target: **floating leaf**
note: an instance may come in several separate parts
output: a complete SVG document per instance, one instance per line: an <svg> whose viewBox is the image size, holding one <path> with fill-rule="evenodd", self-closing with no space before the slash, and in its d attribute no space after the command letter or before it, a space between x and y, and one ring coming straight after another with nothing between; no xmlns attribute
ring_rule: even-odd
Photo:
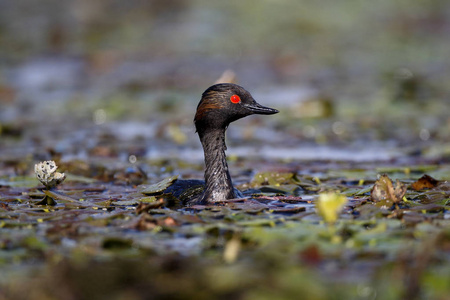
<svg viewBox="0 0 450 300"><path fill-rule="evenodd" d="M259 190L264 193L270 193L287 194L291 194L295 195L299 193L298 192L302 190L298 185L291 184L283 185L277 184L279 185L268 185L262 186Z"/></svg>
<svg viewBox="0 0 450 300"><path fill-rule="evenodd" d="M439 182L439 181L430 176L426 174L424 175L411 185L412 188L417 191L425 189L430 189L436 187Z"/></svg>
<svg viewBox="0 0 450 300"><path fill-rule="evenodd" d="M159 208L163 206L165 201L163 201L165 200L161 198L151 202L141 202L136 208L136 213L139 214L144 213L142 212L147 212L152 209Z"/></svg>
<svg viewBox="0 0 450 300"><path fill-rule="evenodd" d="M270 185L279 186L283 184L287 184L292 183L294 178L294 174L293 173L271 172L260 172L255 175L251 183L251 186L253 186Z"/></svg>
<svg viewBox="0 0 450 300"><path fill-rule="evenodd" d="M113 204L115 206L131 206L136 205L140 202L137 199L136 200L120 201L115 201L110 204Z"/></svg>
<svg viewBox="0 0 450 300"><path fill-rule="evenodd" d="M250 226L250 227L254 226L258 227L260 226L264 226L275 227L276 223L276 221L275 220L265 219L252 219L254 220L242 221L238 222L237 224L241 226Z"/></svg>
<svg viewBox="0 0 450 300"><path fill-rule="evenodd" d="M279 201L289 203L297 203L301 202L306 203L311 203L311 199L303 199L302 197L290 196L271 196L273 197L265 196L254 197L258 200L262 200Z"/></svg>
<svg viewBox="0 0 450 300"><path fill-rule="evenodd" d="M178 174L173 176L169 177L157 183L145 186L141 186L142 190L141 189L141 193L148 195L156 194L162 192L172 184L178 178Z"/></svg>
<svg viewBox="0 0 450 300"><path fill-rule="evenodd" d="M70 202L75 203L79 203L79 201L68 196L61 194L61 193L49 190L44 190L45 195L61 202L66 202L64 203Z"/></svg>
<svg viewBox="0 0 450 300"><path fill-rule="evenodd" d="M342 194L346 195L347 196L361 196L367 193L370 193L372 189L371 185L370 187L362 188L352 188L342 192Z"/></svg>
<svg viewBox="0 0 450 300"><path fill-rule="evenodd" d="M293 214L305 211L306 209L307 208L302 206L298 206L296 207L279 207L271 209L271 210L273 213L286 214Z"/></svg>

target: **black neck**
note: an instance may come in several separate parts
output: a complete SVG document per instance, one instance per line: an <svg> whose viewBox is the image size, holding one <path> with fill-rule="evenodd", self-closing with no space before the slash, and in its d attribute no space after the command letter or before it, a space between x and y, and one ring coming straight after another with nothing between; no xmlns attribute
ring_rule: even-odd
<svg viewBox="0 0 450 300"><path fill-rule="evenodd" d="M205 177L206 185L205 190L199 199L201 203L213 202L236 198L230 175L228 169L225 152L226 148L225 141L225 129L214 129L206 131L199 132L200 139L203 147L206 167L205 172Z"/></svg>

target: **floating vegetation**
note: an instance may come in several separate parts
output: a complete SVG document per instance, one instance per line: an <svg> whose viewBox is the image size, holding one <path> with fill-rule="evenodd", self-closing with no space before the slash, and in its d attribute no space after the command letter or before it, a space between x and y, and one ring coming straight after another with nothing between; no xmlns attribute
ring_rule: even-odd
<svg viewBox="0 0 450 300"><path fill-rule="evenodd" d="M447 270L450 236L449 200L450 190L448 182L424 175L413 180L393 180L387 174L371 179L361 165L354 167L362 177L336 177L336 170L313 175L292 172L264 171L247 178L247 198L224 201L215 205L173 206L162 192L179 179L175 176L169 176L157 183L137 187L116 182L80 181L74 176L60 184L59 190L45 188L42 193L37 187L0 187L0 264L10 275L0 277L0 285L7 295L20 295L20 290L14 280L25 280L27 285L51 298L68 290L62 283L71 282L69 293L74 294L89 287L93 297L128 288L120 284L125 278L135 286L146 286L145 290L130 288L144 298L150 286L154 294L175 297L186 294L201 298L201 292L221 298L222 293L261 298L266 293L276 295L303 292L325 300L336 295L353 300L357 286L370 287L370 292L387 298L393 294L400 297L419 287L423 294L444 295L449 289L436 283L450 277ZM28 275L14 272L15 264L29 265L41 262L39 279ZM419 278L416 286L402 285L412 272ZM55 200L56 204L43 206L32 199L45 197ZM179 289L175 283L168 284L174 277L183 279L185 286ZM54 174L56 165L49 164L45 172ZM221 277L222 284L212 281L211 274ZM105 292L92 288L99 284L108 288ZM199 287L201 282L210 282L202 291ZM389 273L393 265L399 270ZM268 290L264 286L272 286L276 291ZM93 167L92 174L96 174L97 167ZM260 287L254 292L250 286ZM46 182L51 182L51 176L47 176ZM103 279L107 271L109 280ZM90 278L99 275L97 281Z"/></svg>

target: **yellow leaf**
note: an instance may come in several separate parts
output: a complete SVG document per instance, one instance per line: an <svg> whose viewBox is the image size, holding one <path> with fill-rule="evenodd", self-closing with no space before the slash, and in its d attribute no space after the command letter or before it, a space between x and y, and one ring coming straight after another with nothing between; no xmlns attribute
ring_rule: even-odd
<svg viewBox="0 0 450 300"><path fill-rule="evenodd" d="M316 203L316 208L319 215L323 218L325 222L334 223L337 219L340 212L343 207L347 202L347 197L341 194L339 194L332 192L324 193L320 194L318 199Z"/></svg>

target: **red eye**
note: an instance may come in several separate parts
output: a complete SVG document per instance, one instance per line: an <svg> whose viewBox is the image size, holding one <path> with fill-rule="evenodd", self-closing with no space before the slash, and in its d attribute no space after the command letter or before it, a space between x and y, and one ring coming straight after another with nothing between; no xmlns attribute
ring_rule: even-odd
<svg viewBox="0 0 450 300"><path fill-rule="evenodd" d="M239 96L237 95L233 95L230 97L230 101L233 103L235 103L235 104L240 102L241 100Z"/></svg>

